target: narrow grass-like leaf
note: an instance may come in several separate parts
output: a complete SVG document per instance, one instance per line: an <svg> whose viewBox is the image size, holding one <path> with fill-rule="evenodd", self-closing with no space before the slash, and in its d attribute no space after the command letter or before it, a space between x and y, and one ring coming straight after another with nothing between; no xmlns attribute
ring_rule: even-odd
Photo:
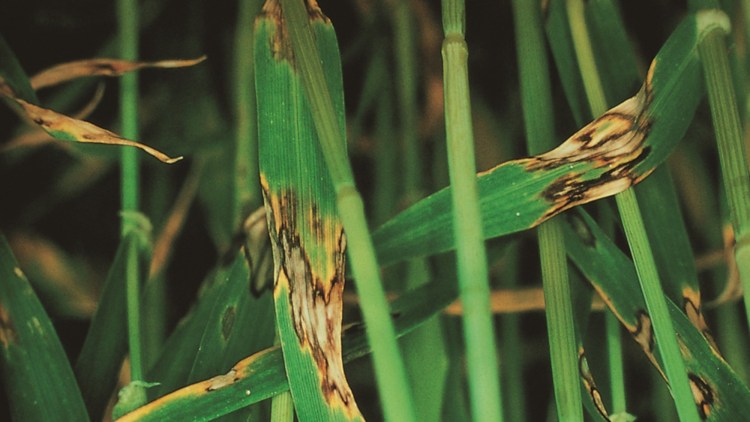
<svg viewBox="0 0 750 422"><path fill-rule="evenodd" d="M0 92L5 91L11 92L27 102L38 103L38 99L32 87L28 77L18 60L3 36L0 34ZM7 88L4 84L8 84Z"/></svg>
<svg viewBox="0 0 750 422"><path fill-rule="evenodd" d="M122 362L127 350L127 338L125 300L125 269L128 252L133 242L143 247L143 234L132 230L121 242L106 280L96 313L92 319L84 344L76 362L75 371L89 414L96 420L100 419L116 384ZM141 269L147 268L148 259L143 259Z"/></svg>
<svg viewBox="0 0 750 422"><path fill-rule="evenodd" d="M274 278L274 298L279 336L296 410L301 420L352 420L362 418L345 376L341 359L341 318L344 281L346 240L336 207L336 194L321 151L309 106L298 70L298 64L287 34L290 17L277 1L270 1L265 4L256 25L256 85L258 100L259 142L261 181L275 263ZM319 48L326 49L322 57L324 66L338 70L337 53L329 51L333 46L321 27L316 24ZM328 86L337 87L334 100L339 126L343 128L343 93L340 76L328 73ZM312 15L323 24L323 15Z"/></svg>
<svg viewBox="0 0 750 422"><path fill-rule="evenodd" d="M0 234L0 307L0 369L6 393L9 397L10 409L13 419L19 421L69 420L88 421L89 417L74 375L64 350L47 315L18 264L4 236Z"/></svg>
<svg viewBox="0 0 750 422"><path fill-rule="evenodd" d="M353 275L358 281L357 289L361 300L360 304L373 350L373 357L378 388L386 419L410 421L415 419L412 395L410 391L402 357L399 352L392 323L387 316L387 304L376 256L364 209L364 202L356 186L346 152L345 130L341 108L342 100L333 100L343 96L338 45L333 28L317 6L316 1L280 0L284 7L284 15L288 22L287 29L294 57L315 128L320 147L336 196L336 207L347 236L347 244Z"/></svg>
<svg viewBox="0 0 750 422"><path fill-rule="evenodd" d="M682 137L702 95L697 46L707 27L698 28L695 15L691 15L682 22L662 48L650 67L645 83L637 95L616 106L581 129L556 149L538 156L506 162L477 176L485 237L495 237L528 229L572 207L616 194L647 177L655 167L664 161ZM386 264L445 251L454 247L454 239L450 229L450 187L428 197L396 216L372 234L381 263ZM642 116L641 124L632 124L632 116Z"/></svg>
<svg viewBox="0 0 750 422"><path fill-rule="evenodd" d="M161 421L167 418L178 420L207 421L269 398L289 389L284 368L284 361L280 348L274 347L255 354L239 362L227 373L180 389L122 417L118 422L148 421ZM398 335L407 334L450 304L456 297L457 292L429 284L404 294L393 302L390 309ZM363 356L371 350L362 325L354 325L345 331L342 343L345 363Z"/></svg>

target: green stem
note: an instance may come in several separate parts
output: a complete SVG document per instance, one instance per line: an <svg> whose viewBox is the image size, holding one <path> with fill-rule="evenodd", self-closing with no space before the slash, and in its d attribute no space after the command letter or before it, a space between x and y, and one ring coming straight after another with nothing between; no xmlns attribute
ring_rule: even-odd
<svg viewBox="0 0 750 422"><path fill-rule="evenodd" d="M138 8L136 0L118 0L117 6L120 58L127 60L136 60L138 53ZM121 132L124 137L132 139L138 139L138 81L136 72L130 72L120 77L120 108ZM126 211L136 211L139 207L139 175L137 149L132 148L121 148L121 164L122 168L121 181L121 191L122 199L121 210ZM127 220L123 220L123 233L127 232L130 227Z"/></svg>
<svg viewBox="0 0 750 422"><path fill-rule="evenodd" d="M395 331L380 278L380 272L364 212L363 201L355 186L351 168L346 154L344 134L337 121L332 99L327 86L306 9L300 0L281 0L282 6L287 20L287 26L298 65L325 161L336 191L338 209L347 238L347 247L353 273L356 280L362 312L367 328L367 335L373 350L373 358L380 396L386 420L414 421L416 417L403 361L396 340Z"/></svg>
<svg viewBox="0 0 750 422"><path fill-rule="evenodd" d="M558 419L562 421L581 420L583 415L578 368L578 358L573 309L562 228L558 221L552 220L541 225L538 230L539 250L541 259L543 287L553 380ZM513 4L523 109L528 151L533 155L554 148L553 112L550 83L539 4L533 2L514 0Z"/></svg>
<svg viewBox="0 0 750 422"><path fill-rule="evenodd" d="M681 421L700 421L693 398L685 366L676 337L672 321L667 306L667 300L662 290L657 270L634 190L629 189L615 196L620 211L624 229L629 245L653 328L656 339L656 345L662 360L663 366L668 379L679 417Z"/></svg>
<svg viewBox="0 0 750 422"><path fill-rule="evenodd" d="M626 236L629 245L656 339L656 345L662 359L662 363L669 382L680 420L685 421L700 421L694 402L684 362L676 339L672 321L667 308L666 298L662 290L656 265L643 222L636 196L631 188L615 196ZM602 115L607 109L607 103L594 58L585 20L583 0L567 0L567 11L576 53L590 107L594 116Z"/></svg>
<svg viewBox="0 0 750 422"><path fill-rule="evenodd" d="M127 258L126 271L126 297L128 313L128 339L130 359L131 375L131 381L140 381L144 380L142 352L140 306L140 298L139 263L138 259L139 253L139 248L138 241L134 235L129 245Z"/></svg>
<svg viewBox="0 0 750 422"><path fill-rule="evenodd" d="M723 184L725 188L729 209L730 217L734 230L736 242L735 249L735 256L744 290L744 300L747 320L750 321L750 173L748 169L748 158L742 135L742 128L724 38L724 31L715 30L704 38L699 47L699 51L706 81L708 96L721 164Z"/></svg>
<svg viewBox="0 0 750 422"><path fill-rule="evenodd" d="M592 47L585 19L583 0L567 0L566 5L570 28L576 54L581 74L584 80L585 91L591 112L592 116L598 116L608 109L608 105L597 69Z"/></svg>
<svg viewBox="0 0 750 422"><path fill-rule="evenodd" d="M271 422L294 422L294 409L292 395L288 390L275 396L271 400Z"/></svg>
<svg viewBox="0 0 750 422"><path fill-rule="evenodd" d="M414 39L414 26L411 8L411 2L400 1L395 4L394 17L394 32L396 47L396 65L398 102L401 133L401 141L403 145L403 182L406 205L409 205L420 198L421 164L421 156L419 148L417 124L417 106L416 71Z"/></svg>
<svg viewBox="0 0 750 422"><path fill-rule="evenodd" d="M539 226L538 233L546 317L550 351L550 358L553 375L553 383L559 421L575 421L583 419L580 378L578 368L578 358L573 309L561 221L551 220Z"/></svg>
<svg viewBox="0 0 750 422"><path fill-rule="evenodd" d="M270 418L271 422L294 422L294 404L291 392L288 390L275 395L271 400L271 416ZM276 346L280 345L279 336L277 331L274 342Z"/></svg>
<svg viewBox="0 0 750 422"><path fill-rule="evenodd" d="M464 36L464 2L460 0L443 0L442 6L445 37L442 48L444 81L445 118L449 171L452 186L453 230L456 241L456 250L460 295L464 310L463 323L466 346L470 398L473 419L484 421L502 421L501 397L494 329L489 297L489 283L486 252L483 239L477 189L473 131L472 127L467 65L468 51Z"/></svg>
<svg viewBox="0 0 750 422"><path fill-rule="evenodd" d="M240 0L235 35L234 70L235 120L236 124L235 133L235 183L232 221L233 227L237 227L247 212L259 203L257 184L258 165L257 148L257 130L255 119L256 114L253 54L254 37L253 22L261 2L257 0Z"/></svg>
<svg viewBox="0 0 750 422"><path fill-rule="evenodd" d="M620 329L620 324L615 315L609 311L605 311L605 325L609 375L610 379L610 390L612 398L611 411L614 414L626 413L627 409L624 380L624 369L622 353L622 339Z"/></svg>
<svg viewBox="0 0 750 422"><path fill-rule="evenodd" d="M140 318L140 296L138 250L137 243L133 241L128 258L126 272L126 295L128 322L128 332L131 373L131 381L143 381ZM138 0L118 0L117 9L120 55L123 60L137 60L139 35L138 30ZM120 79L120 116L123 136L130 139L138 139L138 82L136 73L128 73ZM122 211L127 212L137 211L139 207L139 172L137 150L133 148L121 148L121 179ZM122 231L123 237L135 229L132 217L122 216Z"/></svg>

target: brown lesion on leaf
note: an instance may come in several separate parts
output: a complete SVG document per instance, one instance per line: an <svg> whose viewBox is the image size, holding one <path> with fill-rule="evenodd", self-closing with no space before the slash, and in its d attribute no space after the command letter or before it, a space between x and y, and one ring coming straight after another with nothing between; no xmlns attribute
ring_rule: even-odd
<svg viewBox="0 0 750 422"><path fill-rule="evenodd" d="M608 421L610 420L608 412L603 402L601 394L597 387L594 379L587 362L584 349L579 346L578 355L578 362L579 374L584 385L584 387L591 398L596 409L604 419Z"/></svg>
<svg viewBox="0 0 750 422"><path fill-rule="evenodd" d="M650 355L653 354L654 341L652 324L649 315L643 310L639 310L636 315L636 327L630 332L634 338L644 351Z"/></svg>
<svg viewBox="0 0 750 422"><path fill-rule="evenodd" d="M360 414L344 374L341 344L342 301L344 282L346 239L341 224L322 217L317 208L310 208L306 216L298 210L298 196L290 189L284 189L279 192L271 192L266 178L261 174L261 183L274 257L274 300L284 300L280 295L282 285L287 288L290 313L295 332L301 349L309 351L318 370L321 391L329 405L342 407L351 417ZM333 250L325 250L332 264L333 272L312 263L301 234L303 229L311 229L313 242L318 243L317 248L323 248L322 244L331 243ZM333 234L332 242L323 242Z"/></svg>
<svg viewBox="0 0 750 422"><path fill-rule="evenodd" d="M716 399L715 389L704 379L695 373L689 372L688 377L694 400L696 404L699 414L702 420L707 420L711 415L713 406L715 405Z"/></svg>
<svg viewBox="0 0 750 422"><path fill-rule="evenodd" d="M207 385L204 391L208 392L215 391L233 384L241 379L236 368L233 368L225 374L216 376L206 381Z"/></svg>
<svg viewBox="0 0 750 422"><path fill-rule="evenodd" d="M4 348L7 349L13 344L15 344L18 342L18 338L17 333L12 322L9 314L6 308L0 303L0 343L2 343Z"/></svg>
<svg viewBox="0 0 750 422"><path fill-rule="evenodd" d="M308 16L311 22L318 20L326 24L330 24L329 18L323 14L316 0L306 0L305 4L307 10Z"/></svg>
<svg viewBox="0 0 750 422"><path fill-rule="evenodd" d="M267 0L263 5L260 13L256 19L256 25L261 19L266 19L274 23L275 29L270 40L270 50L274 58L280 61L284 60L294 64L294 54L282 5L280 0ZM329 18L323 14L316 0L305 0L305 6L310 22L320 21L325 24L330 24Z"/></svg>
<svg viewBox="0 0 750 422"><path fill-rule="evenodd" d="M291 62L295 59L291 43L281 5L280 0L267 0L263 5L260 13L256 19L256 26L264 19L274 23L275 29L270 39L270 50L274 58L279 61L285 60Z"/></svg>
<svg viewBox="0 0 750 422"><path fill-rule="evenodd" d="M547 212L538 220L537 224L570 208L621 192L644 179L650 172L638 173L633 170L650 155L651 148L644 144L654 122L648 111L653 98L651 80L654 68L653 63L646 81L638 93L634 96L608 111L578 131L556 149L534 157L519 160L528 172L569 170L548 186L541 194L542 198L552 204ZM593 169L600 169L601 173L595 178L586 179L584 175ZM586 164L584 168L575 169L581 164Z"/></svg>
<svg viewBox="0 0 750 422"><path fill-rule="evenodd" d="M683 289L683 308L686 315L692 324L702 334L709 344L713 351L717 356L721 357L718 345L713 337L705 319L702 310L700 292L693 289L685 288L687 289Z"/></svg>

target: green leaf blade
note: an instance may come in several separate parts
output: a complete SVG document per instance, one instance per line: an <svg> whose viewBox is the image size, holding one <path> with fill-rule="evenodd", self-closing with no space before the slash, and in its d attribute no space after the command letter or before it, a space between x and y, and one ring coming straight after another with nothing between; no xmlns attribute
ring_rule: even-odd
<svg viewBox="0 0 750 422"><path fill-rule="evenodd" d="M22 271L18 265L4 236L0 235L0 286L0 359L0 367L6 392L9 396L11 414L14 420L65 420L88 421L89 417L71 367L51 322Z"/></svg>

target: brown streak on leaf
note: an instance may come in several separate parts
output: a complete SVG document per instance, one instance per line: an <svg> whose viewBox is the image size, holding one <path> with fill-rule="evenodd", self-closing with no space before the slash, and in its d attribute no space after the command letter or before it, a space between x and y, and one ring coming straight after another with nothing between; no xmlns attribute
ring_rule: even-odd
<svg viewBox="0 0 750 422"><path fill-rule="evenodd" d="M627 327L635 341L639 344L646 355L653 365L660 373L665 380L667 379L666 375L661 367L658 363L653 352L654 344L654 336L652 323L649 316L645 310L639 310L636 314L637 325L634 329Z"/></svg>
<svg viewBox="0 0 750 422"><path fill-rule="evenodd" d="M237 375L237 371L234 367L225 374L216 376L206 381L208 384L205 389L206 392L209 392L221 389L234 383L240 379Z"/></svg>
<svg viewBox="0 0 750 422"><path fill-rule="evenodd" d="M689 382L695 403L702 420L706 420L710 417L712 409L715 403L716 397L714 390L715 390L707 381L696 374L692 373L688 373Z"/></svg>
<svg viewBox="0 0 750 422"><path fill-rule="evenodd" d="M319 372L321 392L329 404L340 406L348 415L360 415L343 369L341 342L342 298L343 294L345 262L345 237L339 221L324 222L315 210L308 212L316 216L316 221L307 221L303 223L321 226L331 224L336 237L335 250L326 251L334 261L334 271L325 278L321 278L321 272L326 273L325 269L313 267L300 234L303 228L300 224L299 199L293 191L286 189L277 194L270 192L265 177L260 176L269 230L274 252L275 282L274 300L288 300L292 322L301 349L309 351ZM279 296L282 286L289 289L288 299ZM323 231L313 235L318 243L323 242L316 237L324 235ZM331 234L326 230L326 236Z"/></svg>
<svg viewBox="0 0 750 422"><path fill-rule="evenodd" d="M270 50L274 58L279 61L287 61L294 64L294 53L292 47L290 38L287 27L284 21L285 20L281 5L279 0L267 0L263 5L261 12L256 19L256 26L260 21L265 19L273 23L274 27L273 34L270 40Z"/></svg>
<svg viewBox="0 0 750 422"><path fill-rule="evenodd" d="M578 355L578 364L579 374L586 390L590 397L596 409L605 420L610 421L609 415L605 405L604 405L601 394L596 385L593 375L590 370L585 356L585 352L583 348L579 346Z"/></svg>
<svg viewBox="0 0 750 422"><path fill-rule="evenodd" d="M518 161L527 171L532 172L541 170L550 171L570 168L569 172L560 177L543 191L542 198L551 204L549 210L534 223L536 225L570 208L621 192L645 178L650 173L638 174L633 171L636 166L649 156L651 149L644 144L653 124L653 119L647 113L651 100L651 81L649 77L638 94L611 109L581 129L552 151L535 157L524 159ZM596 179L583 179L584 173L591 171L591 167L603 171ZM575 170L575 166L583 163L588 167L584 170Z"/></svg>
<svg viewBox="0 0 750 422"><path fill-rule="evenodd" d="M720 356L719 348L712 335L704 317L702 310L701 299L700 292L689 288L685 288L682 293L683 297L683 308L688 319L705 338L716 355Z"/></svg>

